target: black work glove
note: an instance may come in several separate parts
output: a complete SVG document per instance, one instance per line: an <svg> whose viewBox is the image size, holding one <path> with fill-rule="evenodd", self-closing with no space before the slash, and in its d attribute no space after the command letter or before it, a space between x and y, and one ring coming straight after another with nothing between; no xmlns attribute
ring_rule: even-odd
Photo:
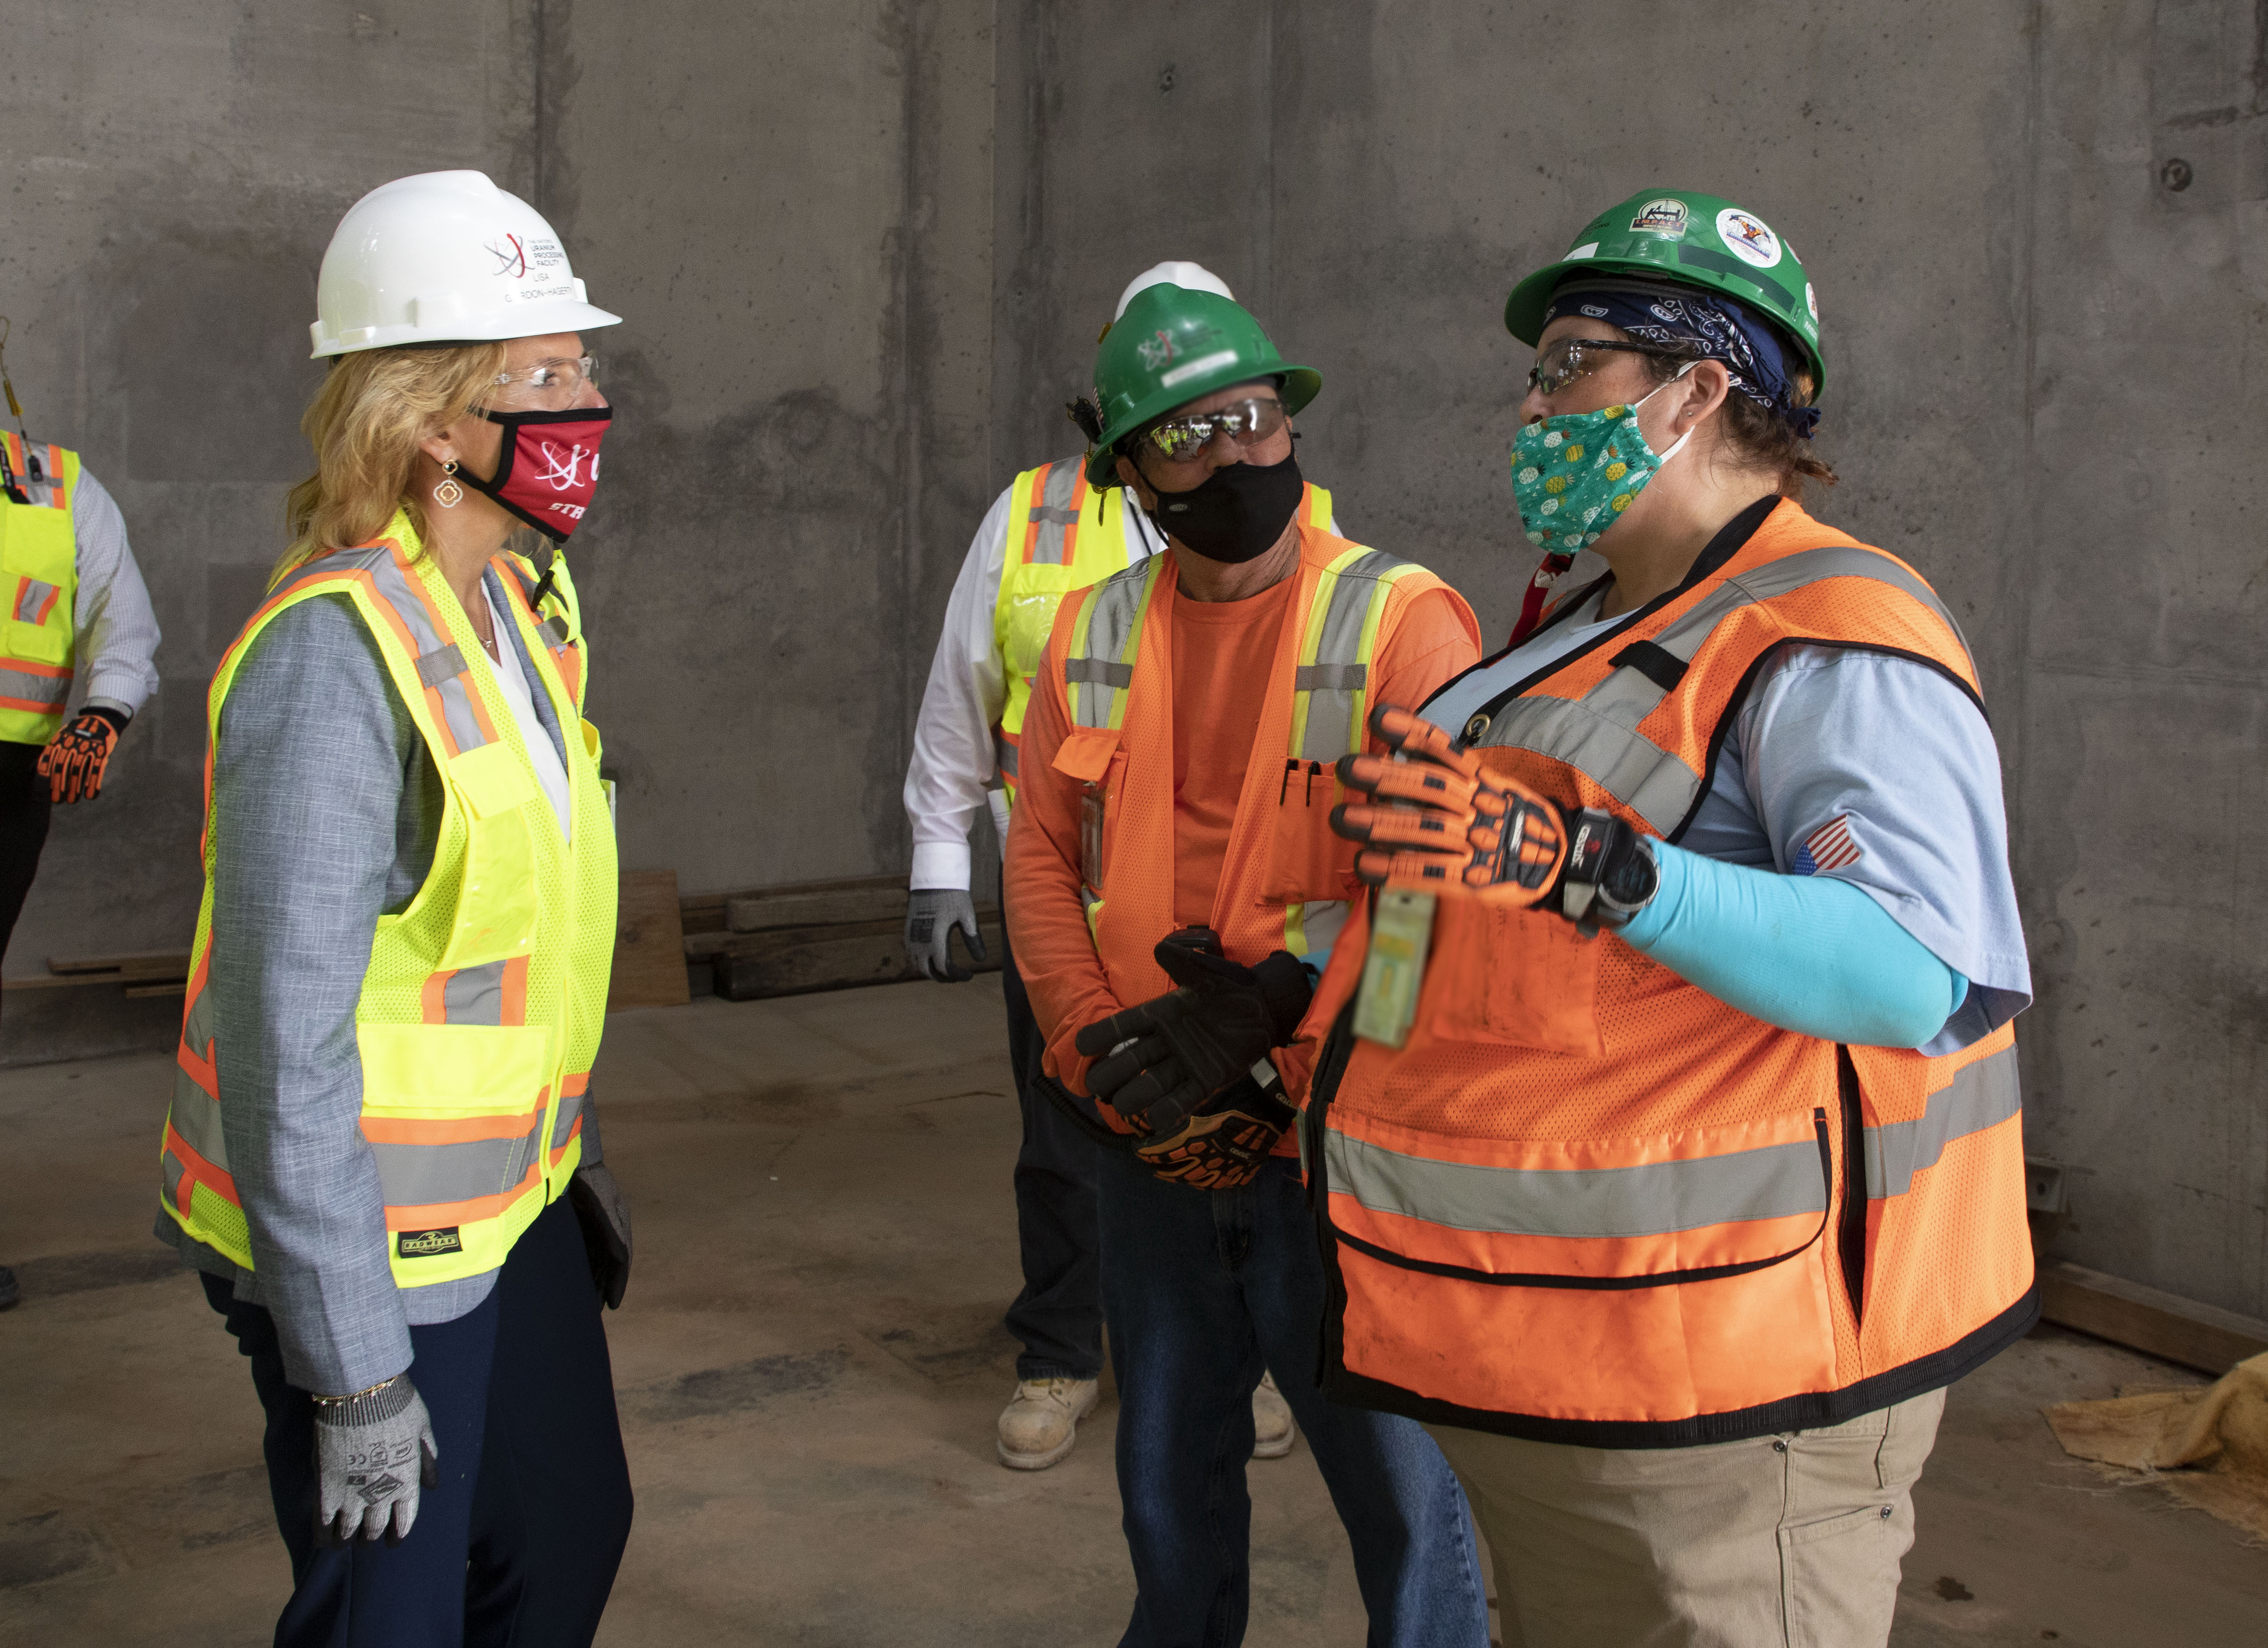
<svg viewBox="0 0 2268 1648"><path fill-rule="evenodd" d="M1172 1134L1210 1098L1251 1074L1270 1048L1289 1043L1312 998L1312 984L1303 964L1287 951L1278 950L1248 969L1218 954L1218 941L1203 929L1188 929L1160 942L1152 953L1177 988L1082 1029L1073 1040L1077 1052L1098 1060L1088 1071L1087 1086L1144 1134Z"/></svg>
<svg viewBox="0 0 2268 1648"><path fill-rule="evenodd" d="M1565 816L1568 851L1559 881L1545 905L1573 920L1586 937L1595 934L1602 926L1611 931L1625 925L1653 899L1660 887L1659 866L1650 839L1604 809L1588 809Z"/></svg>
<svg viewBox="0 0 2268 1648"><path fill-rule="evenodd" d="M1212 1097L1168 1134L1152 1135L1136 1149L1136 1155L1160 1178L1206 1190L1233 1189L1248 1183L1258 1174L1283 1133L1297 1120L1297 1113L1285 1097L1280 1077L1264 1061L1247 1078Z"/></svg>
<svg viewBox="0 0 2268 1648"><path fill-rule="evenodd" d="M618 1309L626 1291L631 1262L630 1221L626 1197L610 1171L601 1163L578 1169L569 1183L568 1195L577 1219L599 1297L608 1309Z"/></svg>

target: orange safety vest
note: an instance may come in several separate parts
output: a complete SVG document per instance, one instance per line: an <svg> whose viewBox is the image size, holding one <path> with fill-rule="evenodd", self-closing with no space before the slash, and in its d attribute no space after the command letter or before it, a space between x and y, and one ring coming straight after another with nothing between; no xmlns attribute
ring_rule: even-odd
<svg viewBox="0 0 2268 1648"><path fill-rule="evenodd" d="M1002 574L995 606L995 646L1004 670L1005 692L1000 719L993 728L998 783L1012 808L1021 736L1034 676L1042 665L1059 605L1067 594L1098 584L1128 565L1124 512L1130 503L1125 487L1111 487L1097 496L1086 479L1084 456L1073 456L1022 472L1012 484ZM1301 524L1336 533L1329 491L1308 483L1297 513Z"/></svg>
<svg viewBox="0 0 2268 1648"><path fill-rule="evenodd" d="M1951 1383L2017 1338L2036 1319L2013 1027L1948 1055L1828 1043L1749 1018L1612 937L1584 941L1563 918L1442 898L1412 1028L1398 1052L1336 1028L1322 1056L1302 1139L1328 1263L1324 1389L1335 1398L1447 1424L1589 1446L1673 1447L1831 1424ZM1675 842L1706 796L1717 750L1763 664L1788 645L1826 644L1904 656L1933 666L1977 698L1975 669L1955 619L1913 570L1780 502L1732 556L1487 705L1456 732L1484 764L1566 805L1604 808L1649 834ZM1368 934L1359 920L1339 943L1308 1025L1329 1025L1354 993Z"/></svg>
<svg viewBox="0 0 2268 1648"><path fill-rule="evenodd" d="M1303 957L1333 943L1354 892L1353 846L1329 831L1338 757L1364 748L1369 669L1414 598L1447 585L1427 571L1301 523L1300 566L1281 629L1210 920L1228 958L1250 965L1281 949ZM1145 1001L1173 987L1152 956L1157 942L1174 929L1173 627L1178 600L1178 565L1170 553L1155 555L1090 590L1056 628L1046 676L1064 692L1068 732L1052 766L1085 787L1082 876L1094 944L1118 1001Z"/></svg>

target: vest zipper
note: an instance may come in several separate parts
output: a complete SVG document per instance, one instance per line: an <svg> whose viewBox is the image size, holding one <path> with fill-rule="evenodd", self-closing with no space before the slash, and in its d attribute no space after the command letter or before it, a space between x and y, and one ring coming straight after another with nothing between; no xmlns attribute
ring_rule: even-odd
<svg viewBox="0 0 2268 1648"><path fill-rule="evenodd" d="M1862 1323L1868 1198L1865 1159L1865 1136L1860 1090L1855 1067L1846 1046L1837 1046L1838 1090L1841 1101L1843 1132L1843 1206L1837 1243L1844 1286L1856 1327Z"/></svg>

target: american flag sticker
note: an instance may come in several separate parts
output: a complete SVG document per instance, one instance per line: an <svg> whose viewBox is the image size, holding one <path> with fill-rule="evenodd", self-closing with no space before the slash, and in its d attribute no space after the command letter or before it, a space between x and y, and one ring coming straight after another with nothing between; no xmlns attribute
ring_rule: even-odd
<svg viewBox="0 0 2268 1648"><path fill-rule="evenodd" d="M1841 815L1808 835L1798 846L1790 870L1793 875L1810 876L1839 870L1860 861L1864 852L1852 837L1849 815Z"/></svg>

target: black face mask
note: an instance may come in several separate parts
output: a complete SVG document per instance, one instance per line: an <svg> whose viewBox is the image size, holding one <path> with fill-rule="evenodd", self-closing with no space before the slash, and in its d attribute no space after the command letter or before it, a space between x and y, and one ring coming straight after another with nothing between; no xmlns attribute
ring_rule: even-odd
<svg viewBox="0 0 2268 1648"><path fill-rule="evenodd" d="M1303 499L1305 484L1294 455L1266 468L1242 462L1220 468L1197 487L1180 492L1157 491L1157 509L1149 513L1160 529L1208 559L1232 565L1248 562L1269 551L1280 538Z"/></svg>

